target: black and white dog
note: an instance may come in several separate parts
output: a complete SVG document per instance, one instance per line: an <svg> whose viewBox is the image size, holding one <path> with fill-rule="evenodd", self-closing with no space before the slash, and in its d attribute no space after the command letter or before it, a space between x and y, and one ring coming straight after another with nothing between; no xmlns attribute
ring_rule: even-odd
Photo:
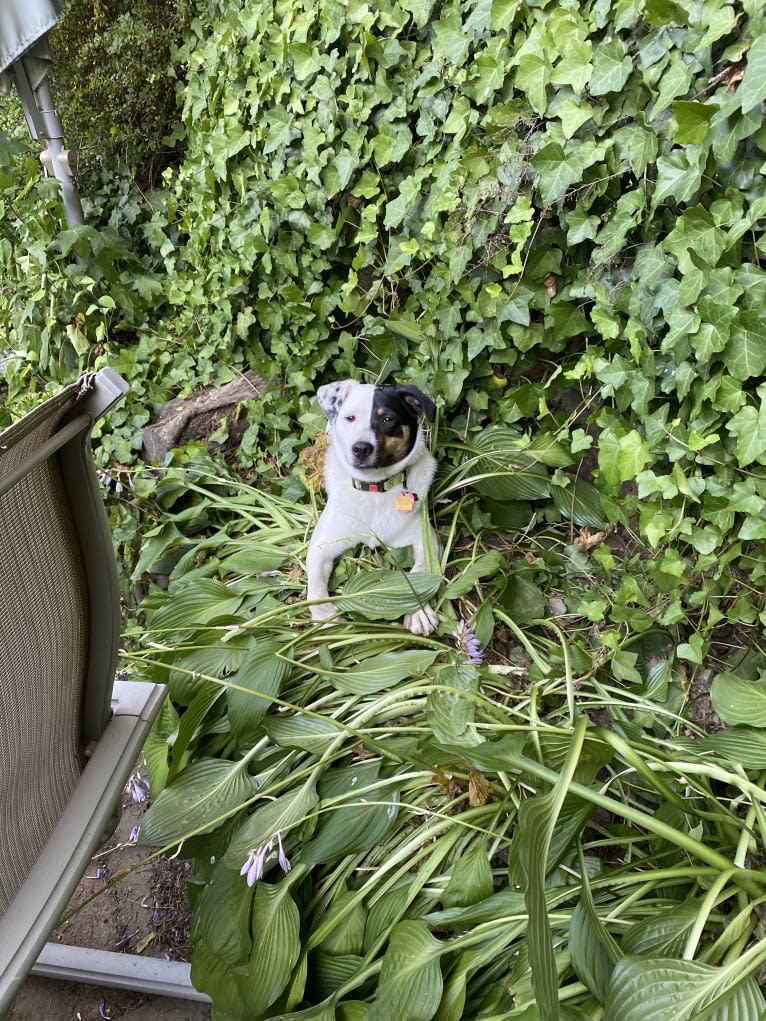
<svg viewBox="0 0 766 1021"><path fill-rule="evenodd" d="M433 401L414 386L360 384L350 379L319 387L317 397L328 419L328 445L324 468L324 481L328 499L312 537L307 556L308 600L320 600L328 598L328 584L335 560L342 552L363 543L372 549L381 544L393 547L413 546L415 571L425 570L424 539L419 503L425 498L436 470L436 461L429 452L419 421L422 415L433 421L436 409ZM430 635L439 621L428 604L403 620L406 627L415 634ZM311 615L316 620L326 620L338 611L332 601L312 604ZM439 542L433 534L436 549Z"/></svg>

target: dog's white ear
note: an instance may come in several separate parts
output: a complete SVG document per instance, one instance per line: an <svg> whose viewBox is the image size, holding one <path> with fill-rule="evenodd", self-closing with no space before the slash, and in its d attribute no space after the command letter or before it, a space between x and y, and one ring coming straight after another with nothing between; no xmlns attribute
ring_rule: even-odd
<svg viewBox="0 0 766 1021"><path fill-rule="evenodd" d="M330 423L333 423L343 402L347 396L353 384L354 380L348 379L320 386L317 392L317 396L320 406L327 417Z"/></svg>

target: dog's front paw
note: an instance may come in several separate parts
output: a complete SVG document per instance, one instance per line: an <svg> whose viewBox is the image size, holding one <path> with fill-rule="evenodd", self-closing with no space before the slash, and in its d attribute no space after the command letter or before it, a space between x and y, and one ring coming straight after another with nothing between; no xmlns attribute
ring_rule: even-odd
<svg viewBox="0 0 766 1021"><path fill-rule="evenodd" d="M312 619L317 622L326 621L335 616L339 613L337 606L331 602L325 602L310 606L310 611Z"/></svg>
<svg viewBox="0 0 766 1021"><path fill-rule="evenodd" d="M438 617L429 605L426 605L412 615L406 615L403 619L404 626L414 634L426 636L433 632L438 625Z"/></svg>

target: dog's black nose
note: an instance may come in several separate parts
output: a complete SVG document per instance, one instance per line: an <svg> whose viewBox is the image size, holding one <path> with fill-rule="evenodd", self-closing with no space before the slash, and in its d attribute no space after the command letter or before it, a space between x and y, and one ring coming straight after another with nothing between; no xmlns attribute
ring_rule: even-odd
<svg viewBox="0 0 766 1021"><path fill-rule="evenodd" d="M353 444L352 451L357 460L361 462L367 459L373 451L373 445L369 443L360 441Z"/></svg>

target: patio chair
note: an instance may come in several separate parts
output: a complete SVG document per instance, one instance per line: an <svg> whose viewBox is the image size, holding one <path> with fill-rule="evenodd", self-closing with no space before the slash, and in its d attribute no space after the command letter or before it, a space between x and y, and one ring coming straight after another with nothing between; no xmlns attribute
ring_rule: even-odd
<svg viewBox="0 0 766 1021"><path fill-rule="evenodd" d="M105 369L87 375L0 433L0 1019L7 1013L19 988L56 925L94 850L111 834L124 787L166 691L162 685L114 680L120 629L118 589L112 541L90 448L91 427L129 388L116 372ZM183 965L49 944L35 969L35 973L180 996L195 996ZM182 968L169 982L167 964Z"/></svg>

